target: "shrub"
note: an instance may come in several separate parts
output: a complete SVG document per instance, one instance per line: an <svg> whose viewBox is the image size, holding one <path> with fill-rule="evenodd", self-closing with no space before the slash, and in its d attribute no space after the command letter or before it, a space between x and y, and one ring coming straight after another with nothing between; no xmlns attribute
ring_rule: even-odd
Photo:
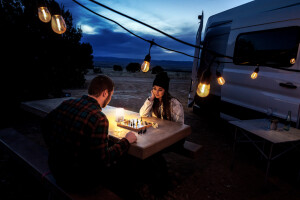
<svg viewBox="0 0 300 200"><path fill-rule="evenodd" d="M140 68L142 66L138 63L130 63L126 66L126 70L129 72L135 72L140 71Z"/></svg>
<svg viewBox="0 0 300 200"><path fill-rule="evenodd" d="M157 74L164 71L164 69L160 66L155 66L154 68L153 66L152 73L153 74Z"/></svg>
<svg viewBox="0 0 300 200"><path fill-rule="evenodd" d="M102 73L101 67L94 67L93 70L94 73Z"/></svg>
<svg viewBox="0 0 300 200"><path fill-rule="evenodd" d="M113 68L114 71L123 71L123 68L119 65L114 65Z"/></svg>

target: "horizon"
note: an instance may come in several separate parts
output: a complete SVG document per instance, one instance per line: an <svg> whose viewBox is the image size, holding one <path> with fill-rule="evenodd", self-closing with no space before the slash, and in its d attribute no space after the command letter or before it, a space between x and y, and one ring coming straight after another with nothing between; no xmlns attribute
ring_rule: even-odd
<svg viewBox="0 0 300 200"><path fill-rule="evenodd" d="M98 60L94 58L94 68L113 68L114 65L120 65L124 70L128 64L131 63L137 63L142 64L143 60L144 59L132 58L125 58L109 57L105 57L97 56ZM192 70L193 62L191 61L184 61L164 60L152 60L150 65L150 69L154 69L152 68L156 66L161 66L165 71L186 72L191 72Z"/></svg>
<svg viewBox="0 0 300 200"><path fill-rule="evenodd" d="M118 59L122 59L131 60L129 59L135 60L139 60L143 61L145 59L139 58L127 58L121 57L105 56L94 56L94 58L105 58ZM193 61L179 60L165 60L151 59L151 61L163 61L178 62L189 62L193 63Z"/></svg>

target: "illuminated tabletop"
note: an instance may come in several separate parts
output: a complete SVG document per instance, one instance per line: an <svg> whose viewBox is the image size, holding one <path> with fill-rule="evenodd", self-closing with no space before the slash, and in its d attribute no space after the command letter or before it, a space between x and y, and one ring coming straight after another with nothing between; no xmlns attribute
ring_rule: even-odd
<svg viewBox="0 0 300 200"><path fill-rule="evenodd" d="M191 127L187 125L151 117L147 118L143 117L143 120L150 122L154 122L158 124L158 128L148 127L145 134L136 134L137 138L137 142L132 144L131 145L128 152L131 155L141 159L144 159L187 137L191 132ZM70 97L64 98L49 99L33 101L26 102L22 102L21 107L25 110L41 117L44 117L61 103L65 100L70 99ZM130 130L123 128L117 126L117 122L115 120L115 107L107 106L102 111L107 117L109 121L109 135L110 139L116 141L125 136ZM139 113L127 110L124 110L124 115L125 119L135 119L140 118Z"/></svg>

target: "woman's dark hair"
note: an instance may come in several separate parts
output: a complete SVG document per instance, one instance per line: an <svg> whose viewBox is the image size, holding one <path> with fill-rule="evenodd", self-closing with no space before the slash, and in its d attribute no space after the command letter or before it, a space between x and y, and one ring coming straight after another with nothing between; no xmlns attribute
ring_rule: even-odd
<svg viewBox="0 0 300 200"><path fill-rule="evenodd" d="M91 82L88 89L88 94L97 97L99 97L101 93L107 89L110 94L114 88L114 81L113 83L112 79L105 75L99 75L95 77Z"/></svg>
<svg viewBox="0 0 300 200"><path fill-rule="evenodd" d="M171 120L171 108L170 103L171 105L171 99L174 97L168 92L166 90L162 98L163 109L163 113L160 113L159 108L161 104L160 103L159 99L155 98L154 101L152 108L155 115L159 118L162 116L163 116L163 119L170 120Z"/></svg>

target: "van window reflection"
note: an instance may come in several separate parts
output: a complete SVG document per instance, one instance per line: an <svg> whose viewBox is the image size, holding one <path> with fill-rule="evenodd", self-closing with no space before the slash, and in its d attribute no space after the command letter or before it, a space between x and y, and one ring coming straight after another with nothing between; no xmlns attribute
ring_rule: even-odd
<svg viewBox="0 0 300 200"><path fill-rule="evenodd" d="M273 29L265 31L261 31L245 33L241 34L237 37L235 47L234 54L234 58L233 62L237 65L257 65L277 67L290 67L294 64L297 57L298 48L300 39L300 27L287 27L285 28Z"/></svg>

